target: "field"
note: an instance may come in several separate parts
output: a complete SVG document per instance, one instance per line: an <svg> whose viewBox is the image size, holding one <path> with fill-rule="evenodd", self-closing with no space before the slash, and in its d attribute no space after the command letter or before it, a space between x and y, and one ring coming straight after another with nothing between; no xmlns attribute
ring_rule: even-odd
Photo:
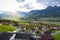
<svg viewBox="0 0 60 40"><path fill-rule="evenodd" d="M39 21L40 23L51 24L60 25L60 18L59 17L57 18L42 18L38 19L41 21Z"/></svg>
<svg viewBox="0 0 60 40"><path fill-rule="evenodd" d="M7 25L0 25L0 32L11 32L15 30L15 28L11 26Z"/></svg>
<svg viewBox="0 0 60 40"><path fill-rule="evenodd" d="M39 23L50 24L60 25L60 22L50 22L46 21L42 21Z"/></svg>

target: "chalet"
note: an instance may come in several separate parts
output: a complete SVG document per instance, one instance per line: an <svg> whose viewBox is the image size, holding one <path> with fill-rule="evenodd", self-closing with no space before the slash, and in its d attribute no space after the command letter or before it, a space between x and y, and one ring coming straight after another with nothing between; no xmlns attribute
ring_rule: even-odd
<svg viewBox="0 0 60 40"><path fill-rule="evenodd" d="M49 26L49 29L52 30L59 30L59 27L55 26Z"/></svg>

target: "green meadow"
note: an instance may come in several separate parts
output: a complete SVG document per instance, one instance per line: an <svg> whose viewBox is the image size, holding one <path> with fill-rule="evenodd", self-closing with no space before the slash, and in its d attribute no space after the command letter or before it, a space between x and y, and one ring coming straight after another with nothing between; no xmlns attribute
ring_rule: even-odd
<svg viewBox="0 0 60 40"><path fill-rule="evenodd" d="M14 26L4 25L0 25L0 32L11 32L15 30L17 28L12 27Z"/></svg>

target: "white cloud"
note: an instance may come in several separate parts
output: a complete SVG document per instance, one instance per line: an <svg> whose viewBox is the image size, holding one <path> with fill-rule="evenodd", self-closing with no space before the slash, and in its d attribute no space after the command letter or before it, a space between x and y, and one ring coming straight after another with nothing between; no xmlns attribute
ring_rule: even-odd
<svg viewBox="0 0 60 40"><path fill-rule="evenodd" d="M24 2L26 0L15 0L18 2Z"/></svg>
<svg viewBox="0 0 60 40"><path fill-rule="evenodd" d="M0 0L0 10L9 11L22 11L27 12L31 10L37 9L41 9L45 8L43 4L39 4L38 5L37 0L26 0L22 2L18 2L17 0ZM25 5L29 5L25 7L24 8ZM28 9L29 6L30 9ZM21 9L21 7L22 7L22 8Z"/></svg>
<svg viewBox="0 0 60 40"><path fill-rule="evenodd" d="M31 8L36 10L40 9L44 9L46 7L44 5L36 3L30 5Z"/></svg>
<svg viewBox="0 0 60 40"><path fill-rule="evenodd" d="M47 6L54 6L52 5L56 6L54 5L60 5L60 0L37 0L38 3L42 3Z"/></svg>
<svg viewBox="0 0 60 40"><path fill-rule="evenodd" d="M25 0L25 2L21 3L22 5L21 4L19 8L22 9L21 12L22 10L25 11L36 10L43 9L47 7L43 4L37 3L37 0Z"/></svg>
<svg viewBox="0 0 60 40"><path fill-rule="evenodd" d="M18 10L18 6L21 5L17 3L16 0L0 0L0 10L9 11L14 11Z"/></svg>

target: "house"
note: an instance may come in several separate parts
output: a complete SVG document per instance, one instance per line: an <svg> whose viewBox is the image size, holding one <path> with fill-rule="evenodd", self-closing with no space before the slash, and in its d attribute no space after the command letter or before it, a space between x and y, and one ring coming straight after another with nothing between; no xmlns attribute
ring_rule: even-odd
<svg viewBox="0 0 60 40"><path fill-rule="evenodd" d="M59 27L55 26L49 26L49 29L52 30L59 30Z"/></svg>

